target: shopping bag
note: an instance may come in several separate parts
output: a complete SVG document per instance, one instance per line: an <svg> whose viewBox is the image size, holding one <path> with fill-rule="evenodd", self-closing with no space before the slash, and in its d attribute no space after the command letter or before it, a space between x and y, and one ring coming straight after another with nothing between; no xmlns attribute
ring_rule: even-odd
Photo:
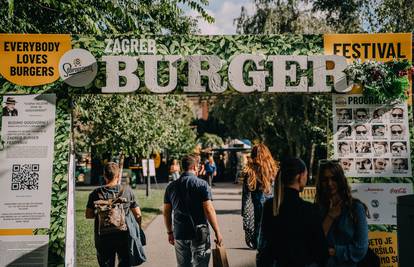
<svg viewBox="0 0 414 267"><path fill-rule="evenodd" d="M216 248L213 249L213 267L229 267L229 264L227 258L226 250L224 246L222 245L216 245Z"/></svg>

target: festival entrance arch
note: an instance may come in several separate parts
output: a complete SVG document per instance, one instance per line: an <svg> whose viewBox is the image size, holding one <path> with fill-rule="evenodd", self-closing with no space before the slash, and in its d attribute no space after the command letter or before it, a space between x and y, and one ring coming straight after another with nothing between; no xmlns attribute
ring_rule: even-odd
<svg viewBox="0 0 414 267"><path fill-rule="evenodd" d="M334 133L340 133L340 126L348 125L356 131L353 124L359 122L352 119L338 120L337 110L349 110L356 116L357 110L369 104L368 112L373 112L377 105L385 101L367 100L348 83L344 71L348 62L359 58L385 61L393 59L412 61L412 34L358 35L251 35L229 36L139 36L128 35L92 37L75 35L26 35L0 34L0 58L3 63L0 68L0 91L5 102L18 101L23 96L34 95L31 100L24 100L19 103L29 117L21 121L35 121L33 115L46 114L48 105L56 106L56 118L54 122L54 142L48 150L53 152L53 161L43 163L51 170L49 176L40 178L51 180L50 187L44 192L49 192L51 205L39 208L51 215L47 225L29 227L15 216L10 220L25 227L12 227L2 210L0 225L0 238L9 242L14 237L42 235L48 237L42 244L49 244L49 262L63 262L65 257L68 264L74 261L73 240L73 183L72 170L74 158L70 140L72 99L77 94L124 93L143 94L206 94L223 95L239 93L264 94L289 93L309 94L314 93L334 94ZM395 184L413 183L411 172L410 141L408 131L404 140L387 139L389 148L397 141L405 142L407 154L397 156L406 162L406 168L401 171L384 174L372 172L353 172L353 176L371 178L352 178L353 182L388 183L379 189L395 190ZM2 134L6 137L2 141L2 161L13 167L13 162L29 158L18 155L9 158L5 153L13 146L23 148L35 139L15 136L24 135L24 131L17 132L8 126L19 122L19 117L2 118ZM354 151L359 141L374 143L383 140L372 138L353 139L353 134L343 142L349 142ZM330 153L338 158L348 159L339 150L340 140L333 135L335 141ZM7 167L1 175L2 183L8 183L14 170ZM15 203L22 203L16 196L20 195L4 186L1 193L15 198ZM391 231L395 223L377 225L373 222L372 229ZM46 100L41 96L47 94L56 95L56 101L36 102ZM19 215L13 207L2 199L0 205ZM407 111L411 114L412 107L402 105L408 122ZM407 193L412 192L412 186L399 186ZM404 123L397 120L384 127ZM353 156L356 163L361 156L354 152ZM383 123L369 124L372 133L375 126ZM371 162L380 157L371 153ZM30 189L19 190L30 196ZM35 198L30 197L25 203L34 202ZM394 160L393 154L389 154L389 160ZM14 136L16 142L7 137ZM31 174L37 173L32 169Z"/></svg>

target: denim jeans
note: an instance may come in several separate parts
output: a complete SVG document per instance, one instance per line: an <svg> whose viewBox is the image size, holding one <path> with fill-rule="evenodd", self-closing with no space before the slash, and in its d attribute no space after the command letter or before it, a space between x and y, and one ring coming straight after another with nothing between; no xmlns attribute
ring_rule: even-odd
<svg viewBox="0 0 414 267"><path fill-rule="evenodd" d="M210 258L211 252L210 236L208 234L207 242L202 244L195 244L195 242L191 240L175 240L175 248L177 263L177 267L208 267Z"/></svg>

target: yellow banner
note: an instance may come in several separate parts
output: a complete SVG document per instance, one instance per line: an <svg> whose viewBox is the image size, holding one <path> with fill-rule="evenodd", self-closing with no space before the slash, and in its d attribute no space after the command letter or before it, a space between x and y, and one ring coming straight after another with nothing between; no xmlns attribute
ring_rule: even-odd
<svg viewBox="0 0 414 267"><path fill-rule="evenodd" d="M340 55L346 57L349 63L357 59L366 60L368 59L380 61L388 61L394 59L406 59L410 61L412 60L412 33L382 33L380 34L324 34L324 50L326 55Z"/></svg>
<svg viewBox="0 0 414 267"><path fill-rule="evenodd" d="M71 49L71 39L70 35L54 34L0 34L0 74L10 82L18 85L29 86L35 86L47 84L54 82L59 78L59 70L58 66L60 58L65 52Z"/></svg>
<svg viewBox="0 0 414 267"><path fill-rule="evenodd" d="M369 246L380 258L380 267L398 267L398 256L397 239L397 235L395 232L391 233L387 232L369 232L368 236L369 238Z"/></svg>
<svg viewBox="0 0 414 267"><path fill-rule="evenodd" d="M325 55L340 55L347 58L348 63L358 59L363 60L373 60L385 62L395 59L406 59L412 63L412 33L379 33L377 34L324 34L324 51ZM354 87L350 94L358 94L362 93L362 88L355 86ZM411 82L410 84L408 104L411 104Z"/></svg>

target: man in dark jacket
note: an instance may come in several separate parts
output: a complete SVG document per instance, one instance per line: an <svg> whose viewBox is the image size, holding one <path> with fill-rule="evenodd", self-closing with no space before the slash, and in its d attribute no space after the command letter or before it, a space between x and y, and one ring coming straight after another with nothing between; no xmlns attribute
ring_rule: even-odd
<svg viewBox="0 0 414 267"><path fill-rule="evenodd" d="M15 107L16 102L14 98L12 97L7 97L6 102L5 101L6 106L4 107L3 108L2 112L2 116L17 116L18 114L17 108L16 110Z"/></svg>
<svg viewBox="0 0 414 267"><path fill-rule="evenodd" d="M276 201L273 197L265 202L259 238L259 243L257 259L257 266L260 267L309 267L324 266L328 256L328 248L322 227L322 220L316 207L312 204L301 199L299 194L304 188L307 182L307 170L305 165L302 160L294 158L282 162L280 173L275 184L275 193Z"/></svg>

